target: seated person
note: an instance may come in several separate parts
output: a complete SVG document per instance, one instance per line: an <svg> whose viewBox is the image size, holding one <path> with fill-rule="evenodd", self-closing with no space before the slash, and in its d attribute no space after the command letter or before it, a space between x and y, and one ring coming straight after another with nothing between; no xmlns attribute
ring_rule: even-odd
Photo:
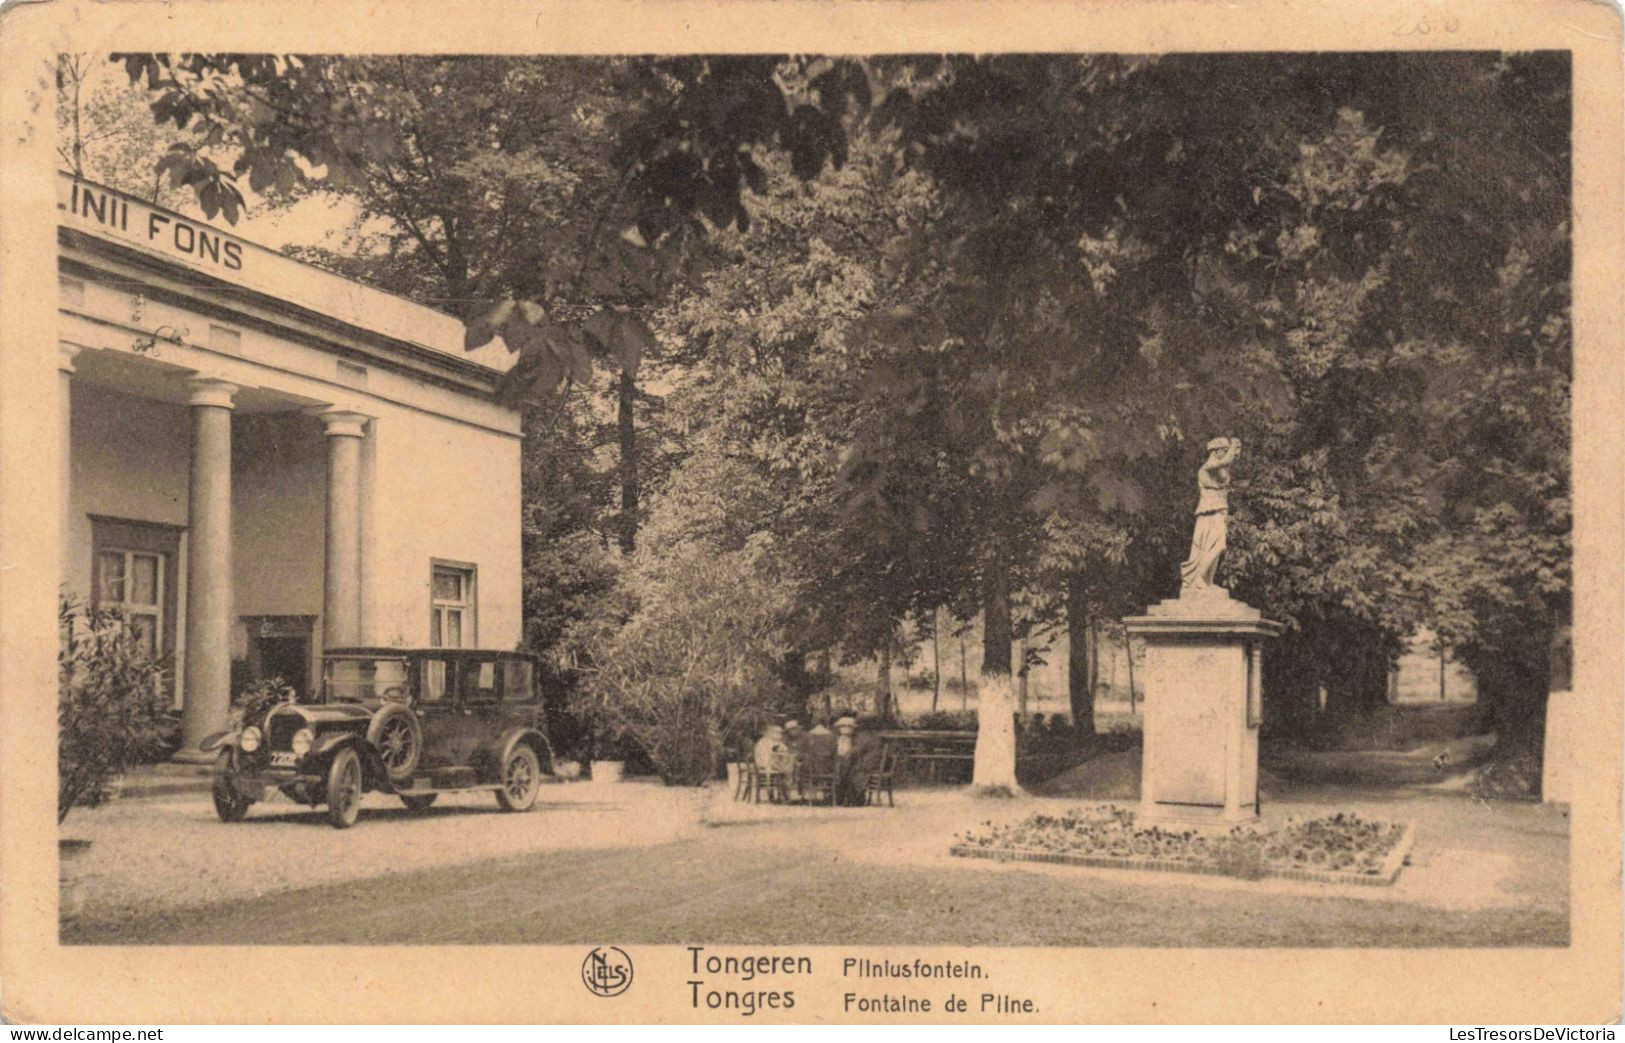
<svg viewBox="0 0 1625 1043"><path fill-rule="evenodd" d="M784 729L776 724L768 726L753 748L753 758L758 771L786 772L788 766L793 764L793 756L787 744Z"/></svg>
<svg viewBox="0 0 1625 1043"><path fill-rule="evenodd" d="M833 770L836 757L837 743L835 735L821 719L811 731L807 732L801 739L800 756L811 772L827 774Z"/></svg>
<svg viewBox="0 0 1625 1043"><path fill-rule="evenodd" d="M836 710L833 715L834 719L833 730L835 732L837 756L842 759L849 757L858 733L858 727L855 715L849 710Z"/></svg>
<svg viewBox="0 0 1625 1043"><path fill-rule="evenodd" d="M885 755L885 741L877 733L860 731L854 736L853 747L849 756L842 758L839 765L837 782L838 790L837 803L852 806L862 805L870 775L880 769Z"/></svg>

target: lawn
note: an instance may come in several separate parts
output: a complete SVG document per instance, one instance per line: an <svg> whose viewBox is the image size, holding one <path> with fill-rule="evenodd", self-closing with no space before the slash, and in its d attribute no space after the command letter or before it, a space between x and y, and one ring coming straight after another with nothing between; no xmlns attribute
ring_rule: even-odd
<svg viewBox="0 0 1625 1043"><path fill-rule="evenodd" d="M713 943L916 944L1154 947L1564 946L1568 941L1567 917L1547 909L1445 909L1411 903L1175 887L1147 888L1135 882L1024 871L1016 868L956 869L891 867L850 861L836 855L741 845L743 829L713 830L701 839L650 847L543 853L393 876L386 883L359 881L162 913L114 923L79 923L66 928L63 941L110 944L440 944L685 943L701 937Z"/></svg>

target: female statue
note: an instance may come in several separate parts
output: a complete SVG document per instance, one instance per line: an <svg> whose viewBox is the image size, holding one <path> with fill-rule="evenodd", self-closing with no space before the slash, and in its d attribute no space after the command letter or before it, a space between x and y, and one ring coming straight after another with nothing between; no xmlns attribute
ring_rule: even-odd
<svg viewBox="0 0 1625 1043"><path fill-rule="evenodd" d="M1231 481L1230 468L1240 454L1241 442L1237 438L1219 437L1209 441L1206 446L1208 455L1198 474L1199 499L1195 511L1196 519L1189 556L1181 565L1181 597L1196 596L1223 591L1214 584L1216 568L1227 542L1228 490Z"/></svg>

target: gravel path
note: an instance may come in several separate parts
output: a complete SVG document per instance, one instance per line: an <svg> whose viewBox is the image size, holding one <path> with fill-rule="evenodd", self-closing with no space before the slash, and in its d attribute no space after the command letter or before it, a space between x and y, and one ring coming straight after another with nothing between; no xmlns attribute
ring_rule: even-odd
<svg viewBox="0 0 1625 1043"><path fill-rule="evenodd" d="M974 887L991 873L1089 893L1104 887L1156 901L1198 900L1209 903L1349 899L1346 907L1403 906L1447 916L1474 913L1539 917L1542 924L1567 923L1569 823L1562 807L1475 802L1458 795L1364 792L1312 793L1266 805L1266 817L1322 815L1338 809L1414 823L1418 834L1411 861L1393 887L1362 887L1280 880L1246 881L1220 877L958 859L945 853L955 835L990 819L998 821L1075 806L1079 799L975 800L961 790L903 791L897 809L754 806L735 803L722 786L700 791L634 782L615 786L549 785L529 814L503 814L485 794L445 798L426 814L411 815L393 798L369 795L354 829L333 830L321 814L279 799L256 806L243 824L221 825L206 798L131 800L70 817L62 835L92 841L87 851L69 862L84 902L75 920L83 937L164 912L251 899L301 888L351 884L365 892L368 881L407 874L515 871L528 865L534 901L571 901L549 869L591 857L640 866L657 893L667 873L708 879L714 869L682 870L671 852L702 866L769 863L820 865L833 872L919 871ZM618 872L593 886L638 892L639 881ZM416 897L423 915L440 900L432 885ZM391 925L377 924L362 933L387 939ZM171 917L181 931L192 916Z"/></svg>
<svg viewBox="0 0 1625 1043"><path fill-rule="evenodd" d="M1171 886L1154 892L1134 873L1090 875L1030 872L1015 864L987 872L982 863L893 866L842 857L820 848L750 844L747 829L716 829L695 840L642 848L560 851L398 874L387 881L361 880L109 922L71 924L63 935L68 944L302 945L307 944L689 944L701 939L714 944L1271 947L1562 946L1568 937L1567 914L1520 908L1460 912L1404 901L1356 901L1346 896Z"/></svg>
<svg viewBox="0 0 1625 1043"><path fill-rule="evenodd" d="M512 858L537 852L652 846L690 838L698 831L704 792L641 784L614 786L572 784L544 786L534 809L521 815L501 812L490 794L443 795L426 813L408 813L396 797L368 794L357 825L341 831L328 826L324 814L278 796L254 806L245 822L221 824L207 796L121 801L94 811L76 811L63 826L62 838L91 840L88 849L70 860L68 872L83 897L79 919L103 921L150 911L155 907L175 908L314 885L383 876L429 868Z"/></svg>

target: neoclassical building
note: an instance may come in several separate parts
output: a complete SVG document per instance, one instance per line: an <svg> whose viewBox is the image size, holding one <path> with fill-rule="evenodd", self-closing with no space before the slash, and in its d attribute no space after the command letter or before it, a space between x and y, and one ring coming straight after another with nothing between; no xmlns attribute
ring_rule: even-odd
<svg viewBox="0 0 1625 1043"><path fill-rule="evenodd" d="M513 359L499 341L465 352L462 323L446 314L302 263L213 227L64 174L59 177L60 382L65 496L64 586L87 600L121 607L153 651L173 658L173 693L188 748L225 721L234 684L275 675L307 690L323 648L355 645L513 648L520 639L520 417L497 400L495 388Z"/></svg>

